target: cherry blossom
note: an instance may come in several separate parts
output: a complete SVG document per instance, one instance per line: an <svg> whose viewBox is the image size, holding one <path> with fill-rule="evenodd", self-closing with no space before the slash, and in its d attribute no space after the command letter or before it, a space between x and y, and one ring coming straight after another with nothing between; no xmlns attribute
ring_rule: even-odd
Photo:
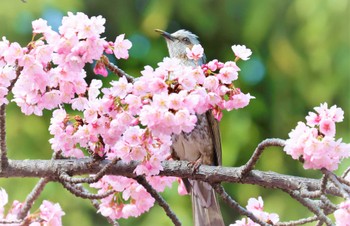
<svg viewBox="0 0 350 226"><path fill-rule="evenodd" d="M48 201L44 200L39 209L40 209L40 219L45 222L45 224L54 226L58 226L62 225L61 217L65 214L58 203L54 204Z"/></svg>
<svg viewBox="0 0 350 226"><path fill-rule="evenodd" d="M4 216L4 207L8 202L8 195L6 191L2 188L0 188L0 218L3 218Z"/></svg>
<svg viewBox="0 0 350 226"><path fill-rule="evenodd" d="M125 35L126 34L122 34L118 36L117 36L115 41L114 46L113 52L117 59L124 58L122 59L126 59L129 57L128 50L132 47L132 43L128 40L124 39Z"/></svg>
<svg viewBox="0 0 350 226"><path fill-rule="evenodd" d="M107 77L108 73L107 68L106 70L105 64L99 61L98 61L95 66L93 70L95 74L99 74L105 77Z"/></svg>
<svg viewBox="0 0 350 226"><path fill-rule="evenodd" d="M249 59L249 58L252 53L252 51L244 45L234 45L231 47L233 52L234 52L235 56L245 61Z"/></svg>
<svg viewBox="0 0 350 226"><path fill-rule="evenodd" d="M187 48L186 49L186 53L188 58L196 61L200 59L200 57L201 59L204 53L204 50L200 44L196 44L194 45L193 45L191 49Z"/></svg>

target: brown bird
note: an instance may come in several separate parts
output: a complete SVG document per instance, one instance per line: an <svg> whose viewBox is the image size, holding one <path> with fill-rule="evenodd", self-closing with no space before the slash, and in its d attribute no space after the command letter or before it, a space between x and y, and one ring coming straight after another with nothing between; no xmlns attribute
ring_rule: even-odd
<svg viewBox="0 0 350 226"><path fill-rule="evenodd" d="M172 155L174 159L185 160L198 164L197 163L208 165L221 165L222 155L219 125L218 121L213 116L210 110L205 113L197 116L197 122L195 128L189 133L182 132L181 134L172 136ZM224 226L224 223L221 212L220 207L216 198L215 192L211 186L205 182L193 180L184 180L187 191L191 193L192 201L193 220L195 226ZM198 37L192 33L186 30L179 30L171 34L162 30L156 29L165 39L166 41L170 57L179 59L182 64L188 66L197 66L205 63L205 55L197 61L191 60L186 56L186 48L191 49L195 44L199 44Z"/></svg>

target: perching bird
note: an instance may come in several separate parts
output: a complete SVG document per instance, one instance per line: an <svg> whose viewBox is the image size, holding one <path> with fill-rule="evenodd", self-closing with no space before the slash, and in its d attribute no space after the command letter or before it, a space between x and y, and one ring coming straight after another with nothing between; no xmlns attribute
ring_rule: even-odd
<svg viewBox="0 0 350 226"><path fill-rule="evenodd" d="M181 134L172 136L172 154L173 158L208 165L221 165L222 155L219 125L217 120L213 116L210 110L205 113L197 116L197 122L195 128L189 133L182 132ZM216 198L215 192L211 186L205 182L193 180L184 180L188 192L191 192L192 200L192 205L194 225L197 226L224 226L224 224L221 212L220 207ZM197 66L205 63L205 58L204 56L196 62L196 61L188 59L186 55L186 48L191 49L195 44L199 44L198 37L192 33L186 30L179 30L171 34L157 29L156 31L160 33L166 40L167 45L170 57L179 59L182 64L188 66Z"/></svg>

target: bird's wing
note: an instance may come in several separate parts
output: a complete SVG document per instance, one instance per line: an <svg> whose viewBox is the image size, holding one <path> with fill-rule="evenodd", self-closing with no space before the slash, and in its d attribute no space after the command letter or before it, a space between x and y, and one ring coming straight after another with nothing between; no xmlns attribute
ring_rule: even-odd
<svg viewBox="0 0 350 226"><path fill-rule="evenodd" d="M214 117L211 110L206 112L206 117L210 128L213 141L214 148L215 152L214 159L216 160L214 163L214 165L222 165L222 154L221 139L219 123Z"/></svg>

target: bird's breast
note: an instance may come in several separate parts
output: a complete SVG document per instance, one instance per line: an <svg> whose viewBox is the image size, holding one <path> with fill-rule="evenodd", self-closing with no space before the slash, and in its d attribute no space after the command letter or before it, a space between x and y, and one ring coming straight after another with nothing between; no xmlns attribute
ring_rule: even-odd
<svg viewBox="0 0 350 226"><path fill-rule="evenodd" d="M172 135L172 154L175 159L184 160L194 162L201 158L202 163L208 165L212 165L214 157L214 151L213 142L208 122L204 113L200 115L197 115L197 122L195 128L189 133L183 132L177 135Z"/></svg>

